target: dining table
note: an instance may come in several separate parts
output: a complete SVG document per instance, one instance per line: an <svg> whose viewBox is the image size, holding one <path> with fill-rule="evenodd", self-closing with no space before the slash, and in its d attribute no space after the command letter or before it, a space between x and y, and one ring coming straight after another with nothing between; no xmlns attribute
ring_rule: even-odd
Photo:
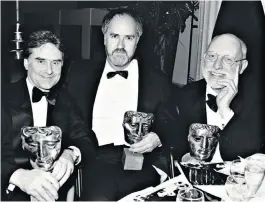
<svg viewBox="0 0 265 202"><path fill-rule="evenodd" d="M118 201L121 202L127 202L131 201L135 202L152 201L176 201L177 194L180 188L178 187L180 183L191 188L195 188L203 192L205 201L219 201L232 202L232 201L227 194L226 190L225 185L226 180L230 173L231 162L212 163L202 167L201 168L193 167L190 165L182 165L178 161L174 161L174 176L169 177L169 179L155 187L149 187L143 190L130 194ZM265 201L265 180L263 180L262 184L255 197L251 198L248 202L260 202Z"/></svg>

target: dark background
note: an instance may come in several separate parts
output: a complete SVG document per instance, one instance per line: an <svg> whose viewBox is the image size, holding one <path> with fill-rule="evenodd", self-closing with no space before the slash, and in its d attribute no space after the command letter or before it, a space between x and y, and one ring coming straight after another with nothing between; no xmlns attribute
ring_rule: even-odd
<svg viewBox="0 0 265 202"><path fill-rule="evenodd" d="M81 54L81 50L82 42L81 38L82 32L82 26L78 25L67 25L59 24L59 10L64 9L103 8L107 9L119 7L125 7L134 8L140 11L146 20L144 33L139 43L137 54L146 59L149 64L150 68L155 69L166 77L171 81L174 66L175 56L179 33L185 29L185 21L190 14L185 6L185 2L171 2L153 1L149 2L127 1L79 1L19 1L21 30L24 41L31 32L41 29L48 29L60 36L67 50L69 61L82 59ZM247 69L248 74L244 74L248 81L248 85L254 86L249 90L259 88L259 92L263 92L264 68L264 47L265 31L264 12L260 1L223 1L217 20L213 36L223 33L229 32L240 36L246 43L248 47L248 52L249 66ZM16 21L16 1L1 1L1 58L2 81L7 82L16 80L24 74L24 68L20 66L21 62L13 59L14 55L9 52L14 47L14 43L11 42L14 38L15 25ZM104 53L103 36L100 29L100 25L92 25L90 35L90 59L96 59L101 58ZM166 45L164 48L159 46L159 41L162 36L166 41ZM176 12L182 13L181 18L176 17ZM164 15L166 11L170 11L171 15ZM161 66L161 58L163 58L165 64Z"/></svg>
<svg viewBox="0 0 265 202"><path fill-rule="evenodd" d="M106 11L113 8L124 7L135 9L143 17L144 23L144 33L139 42L136 55L146 59L147 66L161 74L172 82L172 77L178 41L179 33L184 31L186 19L192 14L192 10L198 9L198 3L194 4L190 1L185 2L183 1L168 2L164 1L149 1L145 2L139 1L72 1L19 1L20 15L20 21L23 40L26 40L31 32L41 29L47 29L52 31L61 38L65 46L70 60L88 59L89 58L82 58L82 31L83 27L80 25L67 25L58 23L60 18L59 13L60 10L91 8L100 8ZM10 41L14 39L14 35L16 20L16 1L1 1L1 27L2 32L1 36L2 60L2 70L4 74L4 80L13 82L19 78L24 72L23 68L19 67L19 61L14 61L13 58L14 55L9 52L15 44ZM90 55L89 59L94 59L102 58L104 54L103 36L100 30L100 24L90 25L90 44L87 45L90 47ZM163 44L159 43L162 38Z"/></svg>

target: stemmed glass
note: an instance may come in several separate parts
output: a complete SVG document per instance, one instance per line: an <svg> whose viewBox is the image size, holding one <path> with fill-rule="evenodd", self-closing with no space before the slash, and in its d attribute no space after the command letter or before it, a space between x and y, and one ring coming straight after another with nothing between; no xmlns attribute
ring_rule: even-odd
<svg viewBox="0 0 265 202"><path fill-rule="evenodd" d="M182 201L189 202L204 202L205 200L203 192L199 190L194 188L190 188L190 189L179 190L177 196L176 201L179 202L184 202Z"/></svg>

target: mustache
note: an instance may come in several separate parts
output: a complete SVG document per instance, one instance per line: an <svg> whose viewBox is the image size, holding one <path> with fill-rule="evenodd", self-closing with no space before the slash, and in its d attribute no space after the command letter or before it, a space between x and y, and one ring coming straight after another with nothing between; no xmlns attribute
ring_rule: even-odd
<svg viewBox="0 0 265 202"><path fill-rule="evenodd" d="M121 48L119 48L115 49L112 53L112 55L115 53L122 53L127 55L127 53L125 49L123 48L119 49Z"/></svg>

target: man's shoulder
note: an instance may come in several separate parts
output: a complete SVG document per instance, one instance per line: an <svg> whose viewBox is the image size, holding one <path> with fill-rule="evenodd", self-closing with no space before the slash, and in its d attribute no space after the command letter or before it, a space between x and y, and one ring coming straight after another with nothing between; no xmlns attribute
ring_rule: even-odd
<svg viewBox="0 0 265 202"><path fill-rule="evenodd" d="M2 100L4 100L8 102L11 101L17 101L15 100L20 99L25 96L26 82L25 78L23 78L15 82L9 82L2 85Z"/></svg>
<svg viewBox="0 0 265 202"><path fill-rule="evenodd" d="M26 84L26 78L22 77L24 78L22 78L15 82L7 82L3 84L2 89L5 90L14 89L22 86Z"/></svg>
<svg viewBox="0 0 265 202"><path fill-rule="evenodd" d="M202 96L206 89L206 84L205 80L200 80L188 84L184 86L177 88L174 93L171 94L171 104L172 102L175 103L177 105L181 105L188 106L198 99L198 98Z"/></svg>
<svg viewBox="0 0 265 202"><path fill-rule="evenodd" d="M200 89L206 89L206 83L204 79L202 79L191 83L189 83L186 85L182 87L182 91L188 93L188 92L192 92Z"/></svg>
<svg viewBox="0 0 265 202"><path fill-rule="evenodd" d="M76 60L71 63L69 77L70 82L79 83L79 82L84 83L91 82L89 81L94 79L93 78L99 74L101 74L104 68L106 60L98 60L86 59L82 59L80 60Z"/></svg>
<svg viewBox="0 0 265 202"><path fill-rule="evenodd" d="M58 88L51 91L51 97L55 97L58 101L58 99L60 100L64 100L64 102L67 102L72 100L72 97L70 93L69 92L69 91L65 85L63 85Z"/></svg>
<svg viewBox="0 0 265 202"><path fill-rule="evenodd" d="M104 67L106 60L107 59L103 58L101 59L80 59L72 61L71 66L73 68L82 68L91 69L99 67L97 66L102 66Z"/></svg>

